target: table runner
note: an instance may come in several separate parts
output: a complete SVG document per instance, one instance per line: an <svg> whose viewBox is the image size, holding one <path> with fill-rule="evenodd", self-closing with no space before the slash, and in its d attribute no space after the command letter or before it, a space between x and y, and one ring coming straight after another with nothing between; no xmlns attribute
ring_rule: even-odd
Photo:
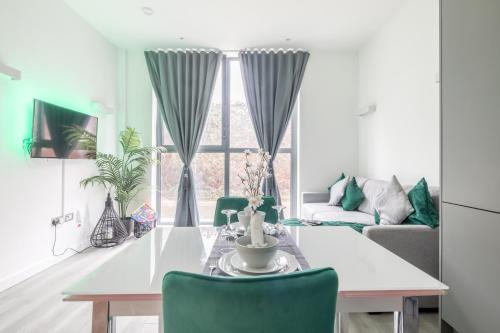
<svg viewBox="0 0 500 333"><path fill-rule="evenodd" d="M307 261L296 244L294 240L289 233L285 229L285 233L279 237L280 242L278 248L278 249L288 253L294 255L298 262L300 270L311 269ZM220 229L219 231L217 238L213 246L210 254L203 270L203 274L209 275L210 271L209 267L211 263L217 263L222 254L220 251L223 248L235 248L235 241L227 241L225 236ZM218 266L214 271L212 275L226 276L228 275L221 271Z"/></svg>
<svg viewBox="0 0 500 333"><path fill-rule="evenodd" d="M350 227L356 231L360 233L362 233L363 228L370 225L349 222L333 221L321 221L321 224L317 226L345 226ZM286 226L303 226L305 225L300 222L300 219L296 218L291 218L284 220L283 223Z"/></svg>

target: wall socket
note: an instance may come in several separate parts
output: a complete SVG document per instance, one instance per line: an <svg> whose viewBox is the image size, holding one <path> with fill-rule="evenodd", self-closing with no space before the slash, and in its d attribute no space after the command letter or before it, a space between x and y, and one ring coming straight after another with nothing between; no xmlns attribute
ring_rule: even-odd
<svg viewBox="0 0 500 333"><path fill-rule="evenodd" d="M53 217L51 220L51 225L54 226L55 226L61 223L63 218L62 216L57 216L59 217Z"/></svg>
<svg viewBox="0 0 500 333"><path fill-rule="evenodd" d="M51 220L51 225L54 226L58 225L63 223L72 221L74 218L74 213L72 212L70 213L68 213L63 216L61 216L53 217Z"/></svg>

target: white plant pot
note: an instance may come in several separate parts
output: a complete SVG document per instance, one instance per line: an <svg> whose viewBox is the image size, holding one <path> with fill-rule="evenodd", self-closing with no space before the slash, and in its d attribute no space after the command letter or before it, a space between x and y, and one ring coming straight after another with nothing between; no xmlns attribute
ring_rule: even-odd
<svg viewBox="0 0 500 333"><path fill-rule="evenodd" d="M265 213L263 212L257 211L252 213L250 223L250 228L251 244L254 246L264 246L265 243L264 238L264 232L263 225L265 217Z"/></svg>

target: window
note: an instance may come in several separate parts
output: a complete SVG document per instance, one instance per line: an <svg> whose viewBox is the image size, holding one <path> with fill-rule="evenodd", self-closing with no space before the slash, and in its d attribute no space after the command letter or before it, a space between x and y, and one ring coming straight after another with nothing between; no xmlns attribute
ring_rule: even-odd
<svg viewBox="0 0 500 333"><path fill-rule="evenodd" d="M237 176L242 169L243 163L243 153L245 149L257 150L258 144L247 106L238 58L224 57L217 79L206 124L197 154L192 163L192 168L195 179L197 199L201 222L212 223L217 198L226 195L242 195L242 187ZM166 144L169 152L162 154L157 176L157 182L159 190L156 195L157 205L162 222L167 223L172 222L175 216L177 193L182 167L182 163L162 121L157 121L157 132L158 144ZM284 138L278 155L274 163L274 167L279 186L283 204L287 207L285 215L295 214L296 207L295 182L296 169L295 156L295 117L290 123ZM156 114L156 101L154 101L153 110Z"/></svg>

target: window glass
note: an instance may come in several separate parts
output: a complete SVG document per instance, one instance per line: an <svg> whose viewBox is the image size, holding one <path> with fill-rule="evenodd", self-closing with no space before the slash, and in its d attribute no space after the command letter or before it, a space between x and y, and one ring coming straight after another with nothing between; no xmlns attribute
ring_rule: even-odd
<svg viewBox="0 0 500 333"><path fill-rule="evenodd" d="M192 167L196 189L200 219L205 223L212 224L217 198L227 195L236 196L242 196L242 185L237 174L243 172L244 162L244 149L257 150L258 145L248 109L244 92L239 61L234 59L227 59L227 80L223 79L222 70L218 75L205 127L200 144L199 150L192 163ZM179 182L183 165L169 135L161 119L158 126L162 126L162 135L161 142L168 147L169 152L162 155L160 164L159 191L159 196L161 203L161 221L167 223L172 223L175 215ZM283 205L287 207L285 211L285 216L290 216L292 201L292 143L292 127L290 123L283 139L281 147L285 150L278 153L274 163L274 168L282 199ZM226 130L230 133L229 137L222 136ZM156 113L156 99L153 103L153 109ZM227 95L227 103L222 99ZM230 183L225 184L226 178ZM223 105L229 106L224 109Z"/></svg>
<svg viewBox="0 0 500 333"><path fill-rule="evenodd" d="M239 61L230 61L230 141L230 147L245 148L258 148L258 144L246 101L240 67Z"/></svg>
<svg viewBox="0 0 500 333"><path fill-rule="evenodd" d="M216 202L217 198L224 195L224 153L198 153L193 161L191 166L195 180L197 198L200 218L206 220L213 217ZM175 210L178 190L183 164L177 152L162 154L161 169L161 211L163 219L173 219L175 216Z"/></svg>
<svg viewBox="0 0 500 333"><path fill-rule="evenodd" d="M182 162L177 153L166 153L162 154L160 167L161 169L161 182L160 186L161 196L160 194L161 202L161 209L162 219L172 220L175 216L175 210L177 198L178 185L179 183L182 167Z"/></svg>

